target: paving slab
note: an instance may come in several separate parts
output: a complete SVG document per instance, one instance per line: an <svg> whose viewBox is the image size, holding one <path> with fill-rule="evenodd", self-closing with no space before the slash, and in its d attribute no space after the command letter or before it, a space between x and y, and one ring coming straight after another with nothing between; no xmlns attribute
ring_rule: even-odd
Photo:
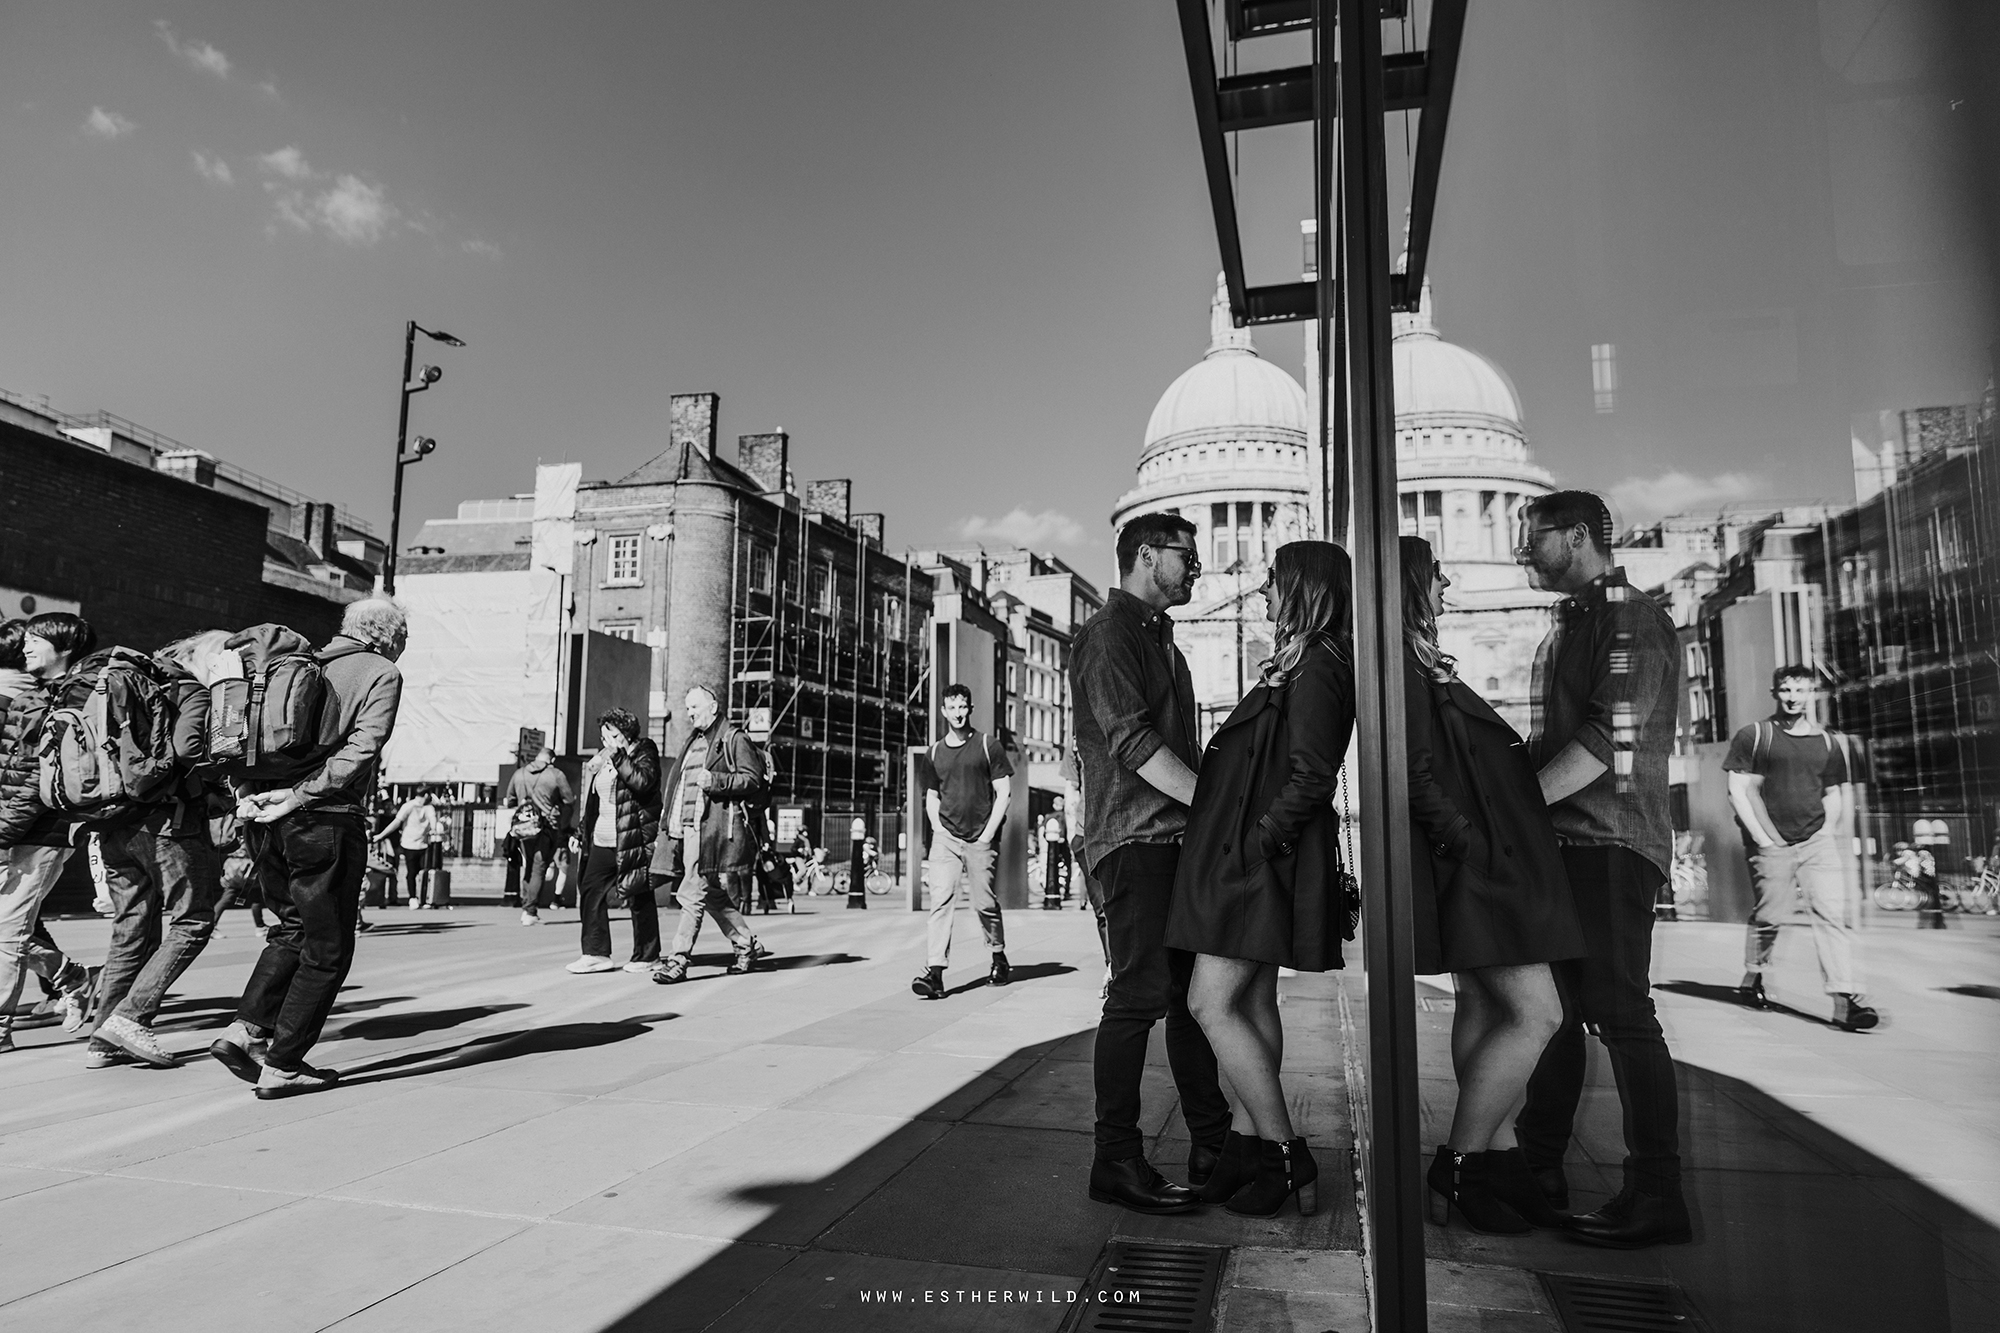
<svg viewBox="0 0 2000 1333"><path fill-rule="evenodd" d="M762 1109L774 1108L874 1062L876 1051L829 1047L756 1043L737 1047L687 1067L616 1090L615 1098L735 1106Z"/></svg>

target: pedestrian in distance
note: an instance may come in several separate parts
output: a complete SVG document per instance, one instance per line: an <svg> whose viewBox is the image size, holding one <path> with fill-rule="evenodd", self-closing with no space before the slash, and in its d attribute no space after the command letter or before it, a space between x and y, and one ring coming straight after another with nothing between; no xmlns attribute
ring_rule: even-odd
<svg viewBox="0 0 2000 1333"><path fill-rule="evenodd" d="M255 1083L255 1096L268 1100L324 1090L337 1084L339 1073L307 1064L353 961L360 894L367 858L366 812L383 748L394 728L403 681L394 664L407 645L407 619L399 603L376 597L345 606L340 633L310 657L318 672L299 660L300 637L275 626L254 627L229 641L247 657L262 657L268 647L297 664L299 689L318 692L321 729L289 753L281 749L235 781L244 834L274 924L243 993L235 1020L209 1052L239 1077ZM291 767L291 777L264 775Z"/></svg>
<svg viewBox="0 0 2000 1333"><path fill-rule="evenodd" d="M575 847L584 857L578 885L583 952L566 970L581 974L620 970L613 958L609 911L618 906L629 907L633 943L624 971L649 972L660 956L660 932L657 905L646 879L660 825L660 757L656 743L643 735L636 717L624 708L611 708L599 717L601 746L583 773L584 804Z"/></svg>
<svg viewBox="0 0 2000 1333"><path fill-rule="evenodd" d="M561 851L566 836L572 793L566 776L555 766L553 749L544 744L529 765L516 771L510 781L506 805L511 809L510 828L520 858L521 926L542 925L540 913L545 882L552 884L550 870Z"/></svg>
<svg viewBox="0 0 2000 1333"><path fill-rule="evenodd" d="M1146 1213L1183 1212L1201 1206L1196 1190L1171 1182L1146 1160L1139 1119L1149 1033L1165 1018L1167 1054L1191 1141L1187 1176L1197 1189L1210 1179L1231 1123L1231 1110L1220 1089L1216 1056L1186 1001L1195 955L1167 946L1164 939L1199 760L1192 676L1174 641L1169 608L1187 604L1201 569L1193 523L1177 515L1160 513L1135 517L1120 530L1116 548L1121 584L1075 636L1070 668L1084 803L1085 869L1100 880L1112 972L1092 1057L1096 1100L1090 1198Z"/></svg>
<svg viewBox="0 0 2000 1333"><path fill-rule="evenodd" d="M429 868L430 850L442 830L432 794L427 791L418 791L405 800L390 823L374 836L381 841L395 840L403 870L408 909L415 911L430 904L424 872Z"/></svg>
<svg viewBox="0 0 2000 1333"><path fill-rule="evenodd" d="M150 1029L168 990L205 948L214 930L223 859L210 838L210 817L230 810L234 797L208 766L208 685L215 661L230 635L216 629L179 640L156 653L150 663L131 654L129 662L114 665L115 648L76 661L58 689L59 701L80 708L95 689L106 691L110 722L122 736L143 735L149 725L168 727L170 778L151 795L89 822L98 835L114 912L112 938L98 989L99 1017L85 1054L88 1068L136 1060L157 1067L173 1067L175 1060ZM151 720L141 715L142 708L164 714Z"/></svg>
<svg viewBox="0 0 2000 1333"><path fill-rule="evenodd" d="M931 845L924 871L932 899L926 930L926 968L912 980L912 992L925 999L944 998L943 975L950 962L955 912L961 900L971 903L990 953L989 982L1006 986L1012 977L1005 951L1004 925L995 885L995 842L1006 813L1012 785L1012 766L1004 747L971 725L971 689L957 682L945 688L939 706L946 731L930 748L924 761L925 807Z"/></svg>
<svg viewBox="0 0 2000 1333"><path fill-rule="evenodd" d="M1851 836L1855 774L1846 738L1826 730L1813 715L1820 680L1813 668L1793 664L1776 669L1771 690L1778 707L1773 717L1738 730L1723 763L1731 803L1743 832L1755 898L1746 933L1745 973L1737 989L1744 1002L1760 1009L1768 1002L1762 976L1771 964L1781 919L1801 895L1806 899L1824 991L1833 998L1833 1023L1851 1033L1877 1026L1881 1015L1865 1003L1857 959L1858 892L1850 892L1845 849Z"/></svg>
<svg viewBox="0 0 2000 1333"><path fill-rule="evenodd" d="M740 888L752 873L758 850L771 837L762 816L769 797L768 767L761 750L742 728L722 716L717 693L702 684L689 688L683 701L690 730L676 763L663 818L663 845L655 859L655 876L674 885L680 915L669 955L651 972L654 983L675 985L685 980L705 914L712 917L731 944L734 955L727 974L746 975L768 955L736 906Z"/></svg>
<svg viewBox="0 0 2000 1333"><path fill-rule="evenodd" d="M1432 1221L1446 1225L1452 1205L1477 1232L1515 1234L1561 1222L1529 1170L1512 1125L1542 1052L1562 1023L1563 1007L1549 963L1583 956L1585 947L1560 849L1522 738L1456 674L1456 662L1440 647L1436 625L1450 581L1426 540L1408 535L1400 539L1415 970L1421 974L1452 973L1456 997L1451 1047L1458 1094L1447 1142L1439 1146L1429 1171Z"/></svg>
<svg viewBox="0 0 2000 1333"><path fill-rule="evenodd" d="M0 625L0 1054L13 1049L12 1031L26 969L32 971L54 990L61 1024L67 1033L81 1032L90 1015L97 973L64 956L39 922L40 909L73 851L69 825L40 801L37 750L50 704L47 681L61 677L71 658L94 650L95 632L78 617L44 621L31 671L27 654L29 622L16 619Z"/></svg>
<svg viewBox="0 0 2000 1333"><path fill-rule="evenodd" d="M1164 945L1194 955L1187 1002L1216 1055L1233 1109L1230 1128L1200 1198L1246 1216L1273 1216L1293 1197L1302 1216L1315 1212L1318 1168L1304 1137L1296 1133L1280 1078L1284 1036L1276 989L1280 967L1319 972L1341 967L1346 908L1334 793L1354 723L1351 570L1347 553L1332 543L1302 540L1279 547L1262 594L1274 629L1273 650L1255 685L1211 737L1200 766L1174 886Z"/></svg>
<svg viewBox="0 0 2000 1333"><path fill-rule="evenodd" d="M1649 975L1655 896L1670 872L1673 835L1667 776L1680 695L1680 649L1674 626L1664 610L1632 588L1611 557L1611 519L1603 498L1589 492L1560 490L1526 504L1516 556L1536 587L1563 594L1536 659L1531 757L1559 842L1585 941L1586 955L1553 965L1565 1010L1563 1024L1542 1052L1516 1125L1518 1140L1552 1208L1567 1207L1568 1185L1562 1170L1585 1077L1584 1024L1592 1025L1608 1053L1622 1105L1626 1150L1621 1191L1592 1213L1566 1219L1567 1234L1588 1243L1623 1249L1686 1242L1693 1236L1682 1192L1675 1068L1650 995Z"/></svg>

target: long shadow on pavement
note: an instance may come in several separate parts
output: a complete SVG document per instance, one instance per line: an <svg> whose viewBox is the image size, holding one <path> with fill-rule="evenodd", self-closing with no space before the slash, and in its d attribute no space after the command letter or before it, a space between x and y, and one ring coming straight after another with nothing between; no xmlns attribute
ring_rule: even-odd
<svg viewBox="0 0 2000 1333"><path fill-rule="evenodd" d="M422 1076L538 1054L603 1046L640 1036L652 1030L650 1024L677 1018L678 1014L653 1014L630 1020L569 1023L484 1035L453 1047L415 1051L344 1069L341 1086L350 1086Z"/></svg>

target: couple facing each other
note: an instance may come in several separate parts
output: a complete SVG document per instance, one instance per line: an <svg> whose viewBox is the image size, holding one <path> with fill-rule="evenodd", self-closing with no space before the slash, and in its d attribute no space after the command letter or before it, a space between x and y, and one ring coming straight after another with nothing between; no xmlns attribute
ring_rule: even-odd
<svg viewBox="0 0 2000 1333"><path fill-rule="evenodd" d="M1275 629L1273 651L1258 682L1210 739L1198 771L1163 942L1194 956L1186 1003L1212 1047L1230 1106L1230 1126L1198 1199L1250 1215L1272 1215L1293 1195L1302 1214L1314 1210L1318 1166L1291 1120L1280 1078L1284 1033L1277 1005L1278 968L1318 972L1340 967L1344 917L1335 788L1354 724L1351 568L1347 552L1329 542L1295 542L1279 548L1263 593ZM1512 1122L1541 1053L1564 1016L1549 964L1586 951L1557 844L1522 738L1458 678L1438 643L1436 623L1448 581L1426 541L1402 539L1405 696L1412 846L1410 893L1419 973L1453 972L1458 998L1451 1050L1460 1091L1448 1142L1432 1165L1435 1221L1455 1202L1473 1224L1508 1230L1506 1210L1554 1219L1514 1139Z"/></svg>

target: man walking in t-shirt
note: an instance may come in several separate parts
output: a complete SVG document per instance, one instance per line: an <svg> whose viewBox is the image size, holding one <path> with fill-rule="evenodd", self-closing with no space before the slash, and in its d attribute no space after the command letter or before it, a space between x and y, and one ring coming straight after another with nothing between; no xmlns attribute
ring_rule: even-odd
<svg viewBox="0 0 2000 1333"><path fill-rule="evenodd" d="M943 971L949 965L954 912L961 897L970 897L992 955L990 983L1005 986L1011 977L1004 949L1004 930L994 882L995 839L1009 803L1012 769L1004 749L970 726L971 692L963 683L946 687L939 707L948 727L944 738L930 748L925 805L932 837L926 876L934 899L928 922L927 968L911 982L914 994L935 1000L944 997Z"/></svg>
<svg viewBox="0 0 2000 1333"><path fill-rule="evenodd" d="M1737 731L1724 762L1730 800L1744 832L1756 902L1749 917L1741 998L1759 1008L1766 1003L1762 974L1770 966L1780 917L1788 913L1798 893L1806 897L1824 988L1834 999L1834 1023L1850 1032L1876 1027L1880 1015L1864 1003L1854 960L1855 913L1842 863L1842 842L1849 825L1852 774L1844 743L1813 719L1811 705L1818 685L1814 670L1794 664L1775 671L1772 692L1778 706L1775 716Z"/></svg>

